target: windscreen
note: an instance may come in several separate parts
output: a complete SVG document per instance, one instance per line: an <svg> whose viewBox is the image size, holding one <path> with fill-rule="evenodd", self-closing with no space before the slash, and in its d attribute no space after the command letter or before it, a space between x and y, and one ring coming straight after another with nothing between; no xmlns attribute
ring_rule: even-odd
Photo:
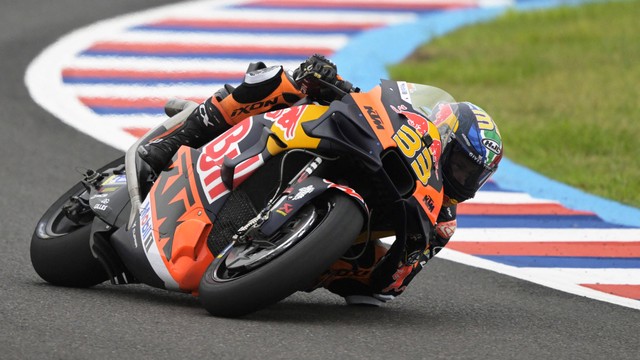
<svg viewBox="0 0 640 360"><path fill-rule="evenodd" d="M398 82L399 87L402 99L407 102L412 104L414 110L424 115L437 126L440 134L441 141L444 147L448 144L451 133L456 130L458 121L456 116L449 116L445 118L436 118L433 114L439 104L450 103L456 102L452 95L441 89L433 86L403 82Z"/></svg>

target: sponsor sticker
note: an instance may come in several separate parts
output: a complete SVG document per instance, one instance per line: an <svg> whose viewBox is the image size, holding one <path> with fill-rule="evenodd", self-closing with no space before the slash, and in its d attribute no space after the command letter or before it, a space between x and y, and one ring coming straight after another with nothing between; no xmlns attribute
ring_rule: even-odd
<svg viewBox="0 0 640 360"><path fill-rule="evenodd" d="M108 178L102 183L103 186L108 185L121 185L126 184L126 175L113 175Z"/></svg>
<svg viewBox="0 0 640 360"><path fill-rule="evenodd" d="M411 99L409 90L406 82L402 81L401 81L397 83L400 91L400 95L402 100L408 103L411 103Z"/></svg>
<svg viewBox="0 0 640 360"><path fill-rule="evenodd" d="M155 241L153 231L153 223L150 202L148 197L142 204L140 214L140 231L144 248L147 253Z"/></svg>
<svg viewBox="0 0 640 360"><path fill-rule="evenodd" d="M303 198L308 194L312 193L315 189L313 185L309 185L299 189L297 193L289 196L290 200L299 200Z"/></svg>

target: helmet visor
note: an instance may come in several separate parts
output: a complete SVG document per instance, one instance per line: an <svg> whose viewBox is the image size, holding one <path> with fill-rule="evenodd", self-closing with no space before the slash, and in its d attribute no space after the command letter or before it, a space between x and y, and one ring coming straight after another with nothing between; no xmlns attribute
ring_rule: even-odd
<svg viewBox="0 0 640 360"><path fill-rule="evenodd" d="M464 150L457 141L454 141L447 163L444 169L446 178L452 182L461 194L468 198L472 198L477 190L481 188L495 171L497 168L488 168L474 160L471 154ZM462 201L467 199L457 199Z"/></svg>

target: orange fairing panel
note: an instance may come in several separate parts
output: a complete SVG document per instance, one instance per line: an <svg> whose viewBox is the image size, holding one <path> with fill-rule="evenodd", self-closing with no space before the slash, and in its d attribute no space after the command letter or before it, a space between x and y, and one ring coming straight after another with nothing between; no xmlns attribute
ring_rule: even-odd
<svg viewBox="0 0 640 360"><path fill-rule="evenodd" d="M207 246L207 238L212 226L211 220L207 216L198 192L196 182L192 168L192 149L181 147L176 156L176 160L169 171L163 173L152 189L150 195L152 201L154 232L156 245L163 263L171 277L182 291L196 293L200 280L209 264L214 260Z"/></svg>
<svg viewBox="0 0 640 360"><path fill-rule="evenodd" d="M442 205L443 194L443 190L438 191L434 187L430 186L423 186L418 180L416 190L413 196L419 203L422 208L429 218L432 224L436 224L438 215Z"/></svg>
<svg viewBox="0 0 640 360"><path fill-rule="evenodd" d="M379 86L366 93L355 93L350 94L357 104L360 110L365 116L375 133L384 149L385 149L397 146L392 139L394 133L394 129L390 119L384 108L385 107L381 101L381 89Z"/></svg>
<svg viewBox="0 0 640 360"><path fill-rule="evenodd" d="M440 136L435 125L429 122L424 118L415 114L406 113L407 120L407 124L402 124L398 130L392 137L397 146L397 149L408 159L410 167L417 179L416 184L416 189L413 195L429 218L432 224L436 223L437 217L441 207L443 195L442 186L438 186L438 191L433 185L441 185L441 181L438 167L440 158L441 148ZM422 137L427 136L431 139L430 147L426 147Z"/></svg>
<svg viewBox="0 0 640 360"><path fill-rule="evenodd" d="M190 218L178 226L175 233L171 259L171 265L170 272L183 291L196 292L198 288L200 280L207 268L214 258L207 246L207 238L212 225L208 220L204 221L200 219ZM198 218L207 216L201 215Z"/></svg>

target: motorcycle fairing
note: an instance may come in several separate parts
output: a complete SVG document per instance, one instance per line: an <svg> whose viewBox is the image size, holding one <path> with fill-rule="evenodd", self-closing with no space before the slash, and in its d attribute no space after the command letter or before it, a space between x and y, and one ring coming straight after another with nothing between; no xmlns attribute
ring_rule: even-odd
<svg viewBox="0 0 640 360"><path fill-rule="evenodd" d="M386 151L397 151L405 161L415 180L414 192L409 195L417 200L421 208L428 216L432 224L435 224L443 199L442 177L438 162L443 147L437 127L426 118L423 110L414 110L410 95L411 87L405 83L383 80L381 85L366 93L352 93L338 102L332 103L325 115L316 121L306 123L302 126L310 136L323 139L318 149L343 152L357 157L373 172L383 171L391 186L395 187L389 174L385 172L381 157ZM381 91L384 86L392 91Z"/></svg>
<svg viewBox="0 0 640 360"><path fill-rule="evenodd" d="M159 277L164 288L193 293L197 291L199 280L214 257L207 245L207 239L213 228L217 214L223 207L231 191L223 182L221 172L225 161L241 158L241 162L233 167L233 187L239 185L268 159L272 157L262 136L265 130L272 129L292 145L316 147L320 140L308 138L309 143L294 139L286 140L293 132L297 138L302 136L293 124L310 119L323 111L323 107L303 106L300 114L305 113L306 117L290 122L284 117L278 117L273 114L248 118L198 150L182 146L174 156L172 164L159 175L141 209L139 218L134 225L133 240L134 248L140 242L148 266L129 265L131 271L139 278L156 284ZM128 263L142 260L140 251L138 257L128 259ZM149 267L154 271L149 275ZM128 251L119 251L123 254Z"/></svg>
<svg viewBox="0 0 640 360"><path fill-rule="evenodd" d="M175 161L156 181L142 207L140 215L140 224L141 240L144 244L146 256L158 276L164 280L166 287L174 290L191 291L198 288L199 280L213 257L207 247L207 236L212 226L212 216L203 204L194 173L194 159L201 154L192 148L182 147L174 157ZM148 200L148 213L145 207ZM146 226L151 229L145 231ZM145 225L150 221L149 226Z"/></svg>
<svg viewBox="0 0 640 360"><path fill-rule="evenodd" d="M231 191L271 158L289 149L306 149L359 158L374 174L386 176L389 184L393 185L381 162L381 155L386 151L396 151L403 156L408 168L412 169L416 179L415 191L406 197L398 196L398 200L419 212L424 236L428 236L442 203L442 185L436 157L440 148L438 130L413 108L396 83L383 81L382 86L395 87L395 91L381 93L379 89L366 94L346 96L341 102L334 102L331 106L307 105L271 112L246 119L199 150L182 147L174 157L171 167L160 174L151 191L135 224L132 238L126 246L147 249L139 244L153 244L144 254L145 258L128 259L127 266L137 278L151 284L159 277L166 288L196 293L199 280L214 256L207 246L207 238L214 227L216 215L223 207ZM225 163L232 164L231 185L222 181L222 172ZM325 182L324 192L333 186L356 198L361 196L351 189ZM145 266L132 264L135 260L149 263L153 274ZM404 228L395 230L400 238L406 232ZM419 127L428 129L421 133Z"/></svg>
<svg viewBox="0 0 640 360"><path fill-rule="evenodd" d="M128 214L123 214L123 212L127 212L130 199L127 189L126 176L123 174L111 174L99 183L101 184L97 187L91 187L89 198L89 205L93 212L102 220L112 226L118 226L125 221Z"/></svg>
<svg viewBox="0 0 640 360"><path fill-rule="evenodd" d="M383 80L380 87L387 87L394 90L383 94L379 102L380 107L388 114L394 126L394 133L391 137L397 148L407 161L416 178L416 186L412 197L416 199L432 224L436 223L438 214L442 205L443 199L442 175L438 164L442 148L439 131L436 126L425 117L425 111L429 111L427 107L412 103L411 91L416 85L403 82L398 82ZM436 104L429 104L430 107Z"/></svg>

